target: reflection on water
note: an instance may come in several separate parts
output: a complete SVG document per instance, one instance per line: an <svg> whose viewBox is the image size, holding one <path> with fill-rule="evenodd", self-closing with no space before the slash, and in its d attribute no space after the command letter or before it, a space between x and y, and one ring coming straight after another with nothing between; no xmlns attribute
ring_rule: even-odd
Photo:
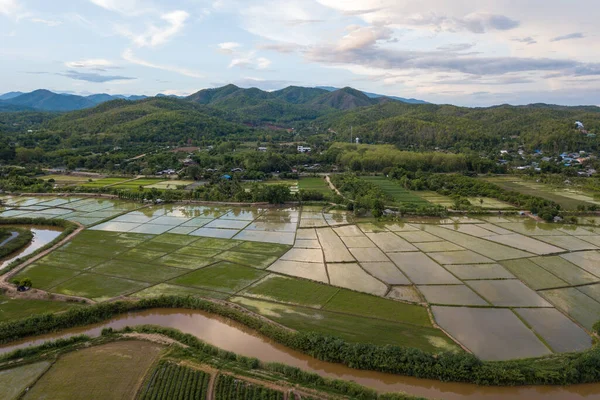
<svg viewBox="0 0 600 400"><path fill-rule="evenodd" d="M18 258L24 257L43 247L52 241L61 234L61 229L52 227L34 228L21 225L19 227L30 229L34 235L32 240L29 245L17 252L12 254L7 258L0 260L0 271L10 264L10 263Z"/></svg>
<svg viewBox="0 0 600 400"><path fill-rule="evenodd" d="M313 372L325 377L350 380L383 392L403 391L411 394L429 398L446 399L530 399L534 400L600 399L600 384L576 385L568 387L549 386L525 387L482 387L470 384L448 383L375 372L356 370L337 364L323 362L278 344L233 321L199 311L172 309L157 309L120 316L105 323L67 330L57 333L40 336L25 341L15 342L0 348L0 354L19 348L40 344L47 340L82 334L97 336L104 327L120 328L144 324L151 324L174 328L193 335L206 342L226 350L251 357L255 357L266 362L279 362Z"/></svg>

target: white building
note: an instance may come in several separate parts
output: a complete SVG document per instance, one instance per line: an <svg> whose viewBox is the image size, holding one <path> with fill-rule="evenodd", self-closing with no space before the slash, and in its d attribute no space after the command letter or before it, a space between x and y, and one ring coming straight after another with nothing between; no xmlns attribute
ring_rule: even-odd
<svg viewBox="0 0 600 400"><path fill-rule="evenodd" d="M310 152L312 148L299 145L298 147L297 145L297 151L300 153Z"/></svg>

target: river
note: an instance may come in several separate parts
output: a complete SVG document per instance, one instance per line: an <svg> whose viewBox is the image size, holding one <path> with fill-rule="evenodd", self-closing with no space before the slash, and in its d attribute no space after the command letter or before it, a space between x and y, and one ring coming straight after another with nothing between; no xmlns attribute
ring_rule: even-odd
<svg viewBox="0 0 600 400"><path fill-rule="evenodd" d="M547 400L600 399L600 384L575 385L566 387L550 386L492 387L458 383L447 383L434 380L421 379L377 372L357 370L349 368L339 364L324 362L285 347L257 333L241 324L222 317L200 311L180 309L156 309L122 315L100 324L64 330L60 332L29 338L0 347L0 354L19 348L40 344L46 341L81 334L98 336L103 328L108 327L118 329L128 326L150 324L173 328L193 335L205 342L226 350L250 357L255 357L265 362L278 362L297 367L327 377L353 381L381 392L394 392L401 391L415 395L437 399L484 399L491 400L500 399Z"/></svg>
<svg viewBox="0 0 600 400"><path fill-rule="evenodd" d="M18 258L24 257L32 253L51 242L62 233L62 228L46 227L34 227L23 225L18 226L22 228L27 228L31 230L33 234L33 239L27 246L17 252L12 254L6 258L0 260L0 273L2 273L2 269L6 267L13 261Z"/></svg>

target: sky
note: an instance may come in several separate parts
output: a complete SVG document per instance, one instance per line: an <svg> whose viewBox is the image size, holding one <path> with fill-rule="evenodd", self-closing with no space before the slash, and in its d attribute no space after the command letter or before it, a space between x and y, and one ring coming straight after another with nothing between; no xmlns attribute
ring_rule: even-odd
<svg viewBox="0 0 600 400"><path fill-rule="evenodd" d="M546 103L570 105L600 105L600 1L594 0L54 0L0 0L0 92L34 90L40 88L69 93L86 94L97 93L154 95L158 93L184 95L206 88L228 84L274 90L289 86L349 86L369 92L468 106L487 106L505 103L513 104Z"/></svg>

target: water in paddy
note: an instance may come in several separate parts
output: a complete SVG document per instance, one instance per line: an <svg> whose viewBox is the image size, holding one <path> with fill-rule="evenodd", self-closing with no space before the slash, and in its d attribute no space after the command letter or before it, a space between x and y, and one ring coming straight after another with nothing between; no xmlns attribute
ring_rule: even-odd
<svg viewBox="0 0 600 400"><path fill-rule="evenodd" d="M573 385L568 387L550 386L504 387L481 387L469 384L449 383L353 369L337 364L320 361L296 351L291 350L260 335L240 324L221 317L199 311L175 309L156 309L119 316L104 323L66 330L56 333L39 336L0 347L0 354L19 348L40 344L49 340L81 334L97 336L105 326L118 329L128 326L148 324L174 328L193 335L204 341L220 348L267 362L279 362L313 372L325 377L354 381L362 385L384 392L404 391L411 394L425 397L451 400L458 399L479 399L492 400L509 398L514 399L543 400L600 399L600 384Z"/></svg>
<svg viewBox="0 0 600 400"><path fill-rule="evenodd" d="M34 235L32 241L25 247L16 253L11 254L8 258L0 260L0 271L10 264L10 263L18 258L24 257L34 252L52 241L61 234L62 229L51 227L37 227L33 228L25 226L20 226L18 227L29 228Z"/></svg>

